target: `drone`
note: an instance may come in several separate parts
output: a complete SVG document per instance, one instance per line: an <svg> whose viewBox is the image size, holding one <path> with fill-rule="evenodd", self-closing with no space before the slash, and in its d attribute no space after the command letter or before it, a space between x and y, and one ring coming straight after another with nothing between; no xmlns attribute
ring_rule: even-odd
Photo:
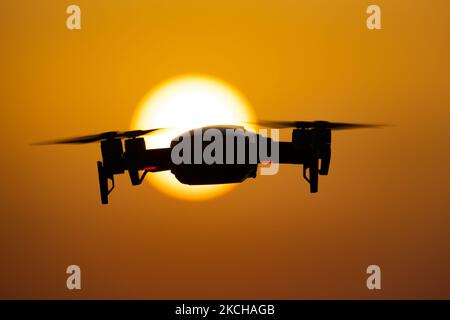
<svg viewBox="0 0 450 320"><path fill-rule="evenodd" d="M82 144L100 142L102 161L97 162L98 177L101 203L108 204L110 194L115 186L114 175L124 174L127 170L132 185L136 186L141 184L147 174L164 171L170 171L181 183L191 185L202 185L240 183L249 178L256 178L258 166L267 164L267 158L257 155L256 161L250 161L249 149L252 142L248 135L249 131L242 126L228 125L217 125L204 127L190 130L172 140L169 148L147 149L144 136L167 128L156 128L144 130L118 131L111 131L93 135L37 143L34 145L61 144ZM318 193L318 183L319 175L328 175L331 157L331 131L338 130L379 127L381 125L320 121L259 121L251 124L262 127L276 129L292 128L292 141L274 141L270 138L256 133L256 147L260 148L261 141L270 146L276 146L279 154L276 160L279 164L303 165L303 177L309 184L310 193ZM177 163L173 161L172 153L186 137L194 139L197 134L212 129L223 135L224 140L231 131L234 139L240 139L245 142L246 150L244 160L230 163L220 162L210 164L193 162L185 163ZM209 145L203 141L198 149L191 148L191 157L195 158L195 151L204 152ZM234 152L239 151L234 147Z"/></svg>

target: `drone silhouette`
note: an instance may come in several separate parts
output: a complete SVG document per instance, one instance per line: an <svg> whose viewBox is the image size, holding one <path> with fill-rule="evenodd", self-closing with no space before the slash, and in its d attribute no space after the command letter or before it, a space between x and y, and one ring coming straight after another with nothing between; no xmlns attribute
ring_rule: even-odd
<svg viewBox="0 0 450 320"><path fill-rule="evenodd" d="M102 160L97 162L98 175L101 203L108 204L108 198L114 187L114 176L128 172L132 185L140 185L148 173L166 171L170 170L181 183L191 185L224 184L242 182L248 178L256 178L258 164L267 164L267 159L258 155L256 162L249 161L250 142L247 135L248 131L242 126L219 125L205 127L191 130L173 139L169 148L147 149L143 136L165 128L155 128L146 130L118 131L111 131L93 135L37 143L33 145L64 144L81 144L99 142L101 146ZM258 149L260 139L266 139L267 145L277 144L279 154L278 159L278 164L294 164L303 165L303 177L309 184L311 194L318 192L318 181L319 175L328 175L331 157L331 130L338 130L381 127L376 124L364 124L318 121L259 121L252 124L262 127L279 129L292 128L292 140L288 142L274 141L270 138L255 133L258 138ZM171 158L172 150L187 136L192 137L200 131L204 131L212 128L220 131L224 137L232 131L234 135L233 139L244 138L246 147L245 161L229 163L199 164L195 162L175 164ZM208 144L202 143L201 149L202 153ZM193 151L192 157L196 156Z"/></svg>

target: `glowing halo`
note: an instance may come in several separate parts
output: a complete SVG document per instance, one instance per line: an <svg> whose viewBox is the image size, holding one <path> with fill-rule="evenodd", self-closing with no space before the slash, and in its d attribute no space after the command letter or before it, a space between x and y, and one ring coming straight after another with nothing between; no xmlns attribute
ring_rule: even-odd
<svg viewBox="0 0 450 320"><path fill-rule="evenodd" d="M169 147L171 140L180 134L194 128L217 124L242 125L242 121L251 122L257 120L249 103L235 88L221 80L209 76L192 74L176 77L163 82L148 93L139 104L133 117L131 125L133 129L160 128L170 128L145 137L147 149ZM224 194L232 189L236 184L191 186L182 184L168 171L147 174L146 180L157 189L162 192L180 199L197 201L210 199Z"/></svg>

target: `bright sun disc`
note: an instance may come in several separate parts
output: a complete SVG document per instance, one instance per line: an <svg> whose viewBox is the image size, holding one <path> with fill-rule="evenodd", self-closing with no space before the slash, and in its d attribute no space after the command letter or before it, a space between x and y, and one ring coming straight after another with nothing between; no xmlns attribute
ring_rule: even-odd
<svg viewBox="0 0 450 320"><path fill-rule="evenodd" d="M171 128L145 137L147 149L169 147L171 140L180 134L191 129L211 125L242 125L243 120L249 122L256 120L252 109L247 101L236 89L222 81L208 76L198 75L188 75L171 79L154 88L140 103L134 115L132 123L132 129L162 128ZM232 189L235 184L193 186L181 184L169 171L154 173L149 173L146 178L153 186L162 192L175 197L186 200L207 200L221 195Z"/></svg>

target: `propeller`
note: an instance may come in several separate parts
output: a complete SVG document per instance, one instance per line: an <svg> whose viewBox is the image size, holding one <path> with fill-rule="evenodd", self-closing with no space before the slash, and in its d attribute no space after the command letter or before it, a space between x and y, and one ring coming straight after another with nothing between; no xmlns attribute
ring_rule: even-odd
<svg viewBox="0 0 450 320"><path fill-rule="evenodd" d="M317 121L257 121L250 124L255 124L263 127L267 127L280 129L285 128L310 129L321 129L344 130L348 129L369 128L373 128L386 126L381 124L369 124L349 123L339 122Z"/></svg>
<svg viewBox="0 0 450 320"><path fill-rule="evenodd" d="M158 130L162 130L164 128L152 128L154 129L143 130L119 131L114 131L104 132L99 134L83 136L56 140L34 143L31 145L40 145L63 144L82 144L95 142L117 138L133 138L151 133Z"/></svg>

